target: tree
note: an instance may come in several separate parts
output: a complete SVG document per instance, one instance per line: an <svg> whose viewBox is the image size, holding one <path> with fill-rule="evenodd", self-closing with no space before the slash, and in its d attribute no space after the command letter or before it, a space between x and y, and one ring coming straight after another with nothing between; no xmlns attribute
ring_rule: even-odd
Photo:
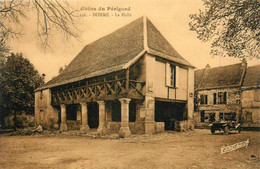
<svg viewBox="0 0 260 169"><path fill-rule="evenodd" d="M16 115L22 112L33 115L34 113L34 90L39 87L43 83L43 79L38 72L30 62L30 61L22 56L22 54L12 54L7 58L6 62L1 61L0 64L0 107L1 119L3 120L4 117L11 114Z"/></svg>
<svg viewBox="0 0 260 169"><path fill-rule="evenodd" d="M70 5L64 0L5 0L0 0L0 38L3 39L10 37L16 37L22 34L21 22L21 18L25 18L29 16L29 11L34 10L35 14L34 16L37 18L37 23L35 26L37 30L39 39L42 45L46 48L49 44L49 36L54 34L53 31L58 30L59 32L63 32L66 37L77 37L75 23L72 16L73 11Z"/></svg>
<svg viewBox="0 0 260 169"><path fill-rule="evenodd" d="M9 53L9 47L6 43L6 39L2 38L0 38L0 60L3 61L4 61L4 60L6 57L7 53Z"/></svg>
<svg viewBox="0 0 260 169"><path fill-rule="evenodd" d="M198 14L191 14L190 17L192 21L189 24L191 30L196 32L198 36L197 37L204 42L210 41L212 49L211 52L212 55L221 55L242 58L260 58L259 54L260 50L259 44L260 26L259 24L260 20L260 4L259 0L204 0L205 11L200 10Z"/></svg>

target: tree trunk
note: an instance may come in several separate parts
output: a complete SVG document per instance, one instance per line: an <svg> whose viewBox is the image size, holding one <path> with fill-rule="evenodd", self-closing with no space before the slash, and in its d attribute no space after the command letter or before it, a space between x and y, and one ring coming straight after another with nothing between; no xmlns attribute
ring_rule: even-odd
<svg viewBox="0 0 260 169"><path fill-rule="evenodd" d="M14 120L13 118L14 122L14 131L18 130L17 129L17 113L18 112L14 111Z"/></svg>

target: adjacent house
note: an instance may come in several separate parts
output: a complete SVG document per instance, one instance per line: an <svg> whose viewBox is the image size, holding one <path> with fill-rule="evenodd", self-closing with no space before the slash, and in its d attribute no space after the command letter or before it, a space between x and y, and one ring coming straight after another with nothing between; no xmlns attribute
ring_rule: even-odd
<svg viewBox="0 0 260 169"><path fill-rule="evenodd" d="M241 87L246 72L247 66L246 60L243 60L242 63L225 66L223 66L212 68L208 65L204 69L200 69L195 71L195 93L196 97L195 102L196 120L199 124L208 123L218 120L223 119L224 115L230 116L235 120L241 119L241 97L240 99Z"/></svg>
<svg viewBox="0 0 260 169"><path fill-rule="evenodd" d="M259 97L260 91L260 65L249 67L248 68L245 59L240 63L231 65L212 68L208 65L204 69L200 69L195 71L195 114L194 114L197 127L198 126L206 126L210 123L214 121L220 120L224 118L224 116L228 117L236 121L243 123L243 126L252 127L260 127L260 101Z"/></svg>
<svg viewBox="0 0 260 169"><path fill-rule="evenodd" d="M244 79L241 92L242 111L242 115L243 127L251 127L249 128L255 127L259 128L260 126L260 65L258 65L254 66L248 67L247 72Z"/></svg>
<svg viewBox="0 0 260 169"><path fill-rule="evenodd" d="M166 129L186 129L193 128L194 74L194 67L178 53L162 35L147 17L142 17L108 35L85 46L82 50L66 68L63 72L56 77L39 88L35 92L35 113L37 124L41 124L47 128L56 128L62 131L67 130L80 130L87 133L91 128L96 129L99 134L118 133L120 137L127 137L132 133L149 133L162 132Z"/></svg>

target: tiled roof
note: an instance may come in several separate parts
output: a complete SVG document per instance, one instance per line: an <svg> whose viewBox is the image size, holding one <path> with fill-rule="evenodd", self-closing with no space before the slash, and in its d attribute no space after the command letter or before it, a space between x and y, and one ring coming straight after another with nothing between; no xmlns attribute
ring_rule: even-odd
<svg viewBox="0 0 260 169"><path fill-rule="evenodd" d="M258 65L254 66L248 67L247 72L244 79L243 84L243 86L260 86L260 65Z"/></svg>
<svg viewBox="0 0 260 169"><path fill-rule="evenodd" d="M206 69L204 68L205 69L200 69L195 71L194 76L194 88L197 89L203 77L204 73Z"/></svg>
<svg viewBox="0 0 260 169"><path fill-rule="evenodd" d="M244 70L242 67L242 63L238 63L240 64L235 64L226 66L222 66L213 68L208 68L197 70L195 72L195 90L206 89L219 88L224 87L228 87L237 86L241 85L241 82L244 74Z"/></svg>
<svg viewBox="0 0 260 169"><path fill-rule="evenodd" d="M184 65L193 67L192 65L178 54L169 43L161 34L155 27L147 17L142 17L138 19L106 36L95 41L87 45L83 49L65 69L62 73L36 90L39 90L77 81L96 76L98 76L117 71L124 69L131 64L129 63L146 52L157 55L181 64Z"/></svg>

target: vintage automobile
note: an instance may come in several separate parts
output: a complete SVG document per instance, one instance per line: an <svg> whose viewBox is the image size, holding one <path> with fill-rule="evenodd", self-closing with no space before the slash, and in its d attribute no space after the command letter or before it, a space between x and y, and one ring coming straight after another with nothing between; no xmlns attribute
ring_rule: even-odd
<svg viewBox="0 0 260 169"><path fill-rule="evenodd" d="M239 134L241 131L241 123L238 122L233 118L227 115L224 115L223 118L222 117L219 121L215 121L210 125L211 127L211 133L214 134L215 134L215 131L224 131L225 136L226 135L229 134L230 131L237 131Z"/></svg>

